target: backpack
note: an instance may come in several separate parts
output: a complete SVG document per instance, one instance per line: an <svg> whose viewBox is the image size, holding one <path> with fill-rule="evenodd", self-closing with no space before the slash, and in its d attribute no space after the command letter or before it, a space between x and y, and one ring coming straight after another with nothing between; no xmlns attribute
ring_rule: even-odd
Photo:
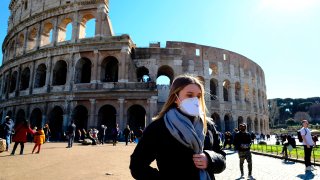
<svg viewBox="0 0 320 180"><path fill-rule="evenodd" d="M298 138L299 142L303 142L303 141L300 130L298 130L297 133ZM307 132L305 128L304 129L307 135Z"/></svg>

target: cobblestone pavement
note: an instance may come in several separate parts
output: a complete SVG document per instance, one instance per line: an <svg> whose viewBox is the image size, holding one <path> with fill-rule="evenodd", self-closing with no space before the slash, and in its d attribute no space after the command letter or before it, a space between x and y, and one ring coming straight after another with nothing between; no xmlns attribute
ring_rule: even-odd
<svg viewBox="0 0 320 180"><path fill-rule="evenodd" d="M265 156L252 154L253 168L252 175L254 179L261 180L289 180L302 179L306 180L309 179L320 180L320 167L316 166L317 170L313 171L305 171L305 166L301 163L290 162L285 162L281 159L274 158ZM238 154L233 151L226 150L227 156L227 168L223 173L215 175L217 180L236 180L240 179L239 161ZM248 170L247 166L247 162L245 160L244 167L245 179L247 179Z"/></svg>
<svg viewBox="0 0 320 180"><path fill-rule="evenodd" d="M40 154L31 154L34 143L26 143L25 148L24 155L18 155L21 147L18 147L15 156L10 156L8 151L0 153L0 180L30 180L34 179L59 180L88 180L86 179L95 180L105 179L112 180L131 180L132 178L129 169L130 156L135 148L134 142L125 147L124 143L120 143L116 146L109 144L93 146L84 146L76 143L73 148L65 148L68 143L50 143L43 144ZM317 167L318 170L306 174L304 164L291 162L285 163L280 159L268 157L260 155L253 155L253 177L258 180L283 180L306 179L316 179L320 180L320 167ZM226 150L227 154L227 169L222 173L216 175L216 180L235 180L240 177L239 164L239 159L237 154L230 150ZM245 161L244 168L247 175L247 163ZM156 167L154 162L152 166Z"/></svg>

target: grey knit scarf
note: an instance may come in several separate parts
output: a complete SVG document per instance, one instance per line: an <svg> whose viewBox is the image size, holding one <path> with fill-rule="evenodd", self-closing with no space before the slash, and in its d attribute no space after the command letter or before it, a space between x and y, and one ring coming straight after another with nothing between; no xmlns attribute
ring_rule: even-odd
<svg viewBox="0 0 320 180"><path fill-rule="evenodd" d="M172 135L175 138L181 143L185 146L194 150L194 153L199 154L203 152L203 147L204 147L203 143L205 138L203 121L199 118L196 118L194 122L192 123L189 119L174 108L171 108L164 116L165 125ZM200 169L200 180L211 180L211 179L207 171L203 170Z"/></svg>

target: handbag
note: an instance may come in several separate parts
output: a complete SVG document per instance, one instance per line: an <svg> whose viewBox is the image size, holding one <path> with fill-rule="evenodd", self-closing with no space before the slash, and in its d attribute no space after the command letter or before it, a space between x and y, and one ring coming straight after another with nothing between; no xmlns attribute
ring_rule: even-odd
<svg viewBox="0 0 320 180"><path fill-rule="evenodd" d="M292 145L290 145L290 143L287 147L287 148L289 151L290 153L293 149Z"/></svg>

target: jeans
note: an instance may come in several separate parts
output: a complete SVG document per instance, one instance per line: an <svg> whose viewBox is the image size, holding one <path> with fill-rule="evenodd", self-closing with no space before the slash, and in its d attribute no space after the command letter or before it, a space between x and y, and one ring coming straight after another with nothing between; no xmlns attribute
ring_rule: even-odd
<svg viewBox="0 0 320 180"><path fill-rule="evenodd" d="M305 145L304 146L304 155L305 165L306 167L311 166L311 156L312 148L314 147L310 146L310 148L306 148L308 147Z"/></svg>
<svg viewBox="0 0 320 180"><path fill-rule="evenodd" d="M68 147L71 148L73 144L74 138L73 134L72 136L71 134L68 139Z"/></svg>
<svg viewBox="0 0 320 180"><path fill-rule="evenodd" d="M23 153L24 147L24 142L15 142L13 149L11 154L14 155L15 153L16 147L17 149L17 147L19 143L21 148L20 151L20 155L24 154Z"/></svg>
<svg viewBox="0 0 320 180"><path fill-rule="evenodd" d="M9 134L5 135L6 145L6 150L7 152L10 146L11 140L11 136L12 135Z"/></svg>

